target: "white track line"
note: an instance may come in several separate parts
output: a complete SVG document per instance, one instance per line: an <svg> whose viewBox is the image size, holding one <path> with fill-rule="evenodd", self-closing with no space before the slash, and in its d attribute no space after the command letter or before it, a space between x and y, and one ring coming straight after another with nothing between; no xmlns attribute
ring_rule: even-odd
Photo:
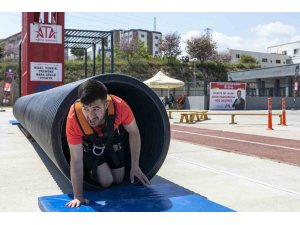
<svg viewBox="0 0 300 225"><path fill-rule="evenodd" d="M182 133L192 134L195 135L209 137L215 138L228 140L242 142L246 143L262 145L271 147L275 147L287 149L292 150L300 151L300 148L296 148L284 146L278 145L269 144L258 142L243 140L232 138L223 137L211 135L201 134L192 132L176 130L172 129L171 131Z"/></svg>
<svg viewBox="0 0 300 225"><path fill-rule="evenodd" d="M277 186L270 184L254 179L244 176L229 172L228 172L211 167L204 165L191 161L182 159L182 158L171 155L167 156L170 158L173 158L179 161L185 162L186 163L195 165L210 171L219 174L226 175L250 181L250 182L258 184L263 186L281 191L283 191L292 195L300 196L300 193L298 192L287 189Z"/></svg>

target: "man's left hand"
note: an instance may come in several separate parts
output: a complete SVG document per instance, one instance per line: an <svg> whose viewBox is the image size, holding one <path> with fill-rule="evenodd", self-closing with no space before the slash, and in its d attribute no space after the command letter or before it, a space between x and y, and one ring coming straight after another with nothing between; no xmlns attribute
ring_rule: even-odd
<svg viewBox="0 0 300 225"><path fill-rule="evenodd" d="M150 183L150 182L143 172L141 170L139 167L133 167L132 169L131 167L130 175L131 183L134 183L134 177L137 177L142 184L145 185L149 185Z"/></svg>

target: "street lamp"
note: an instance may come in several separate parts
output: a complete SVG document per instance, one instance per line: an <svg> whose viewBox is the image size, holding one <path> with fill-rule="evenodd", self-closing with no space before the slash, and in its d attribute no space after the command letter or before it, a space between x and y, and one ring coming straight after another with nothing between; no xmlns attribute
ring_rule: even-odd
<svg viewBox="0 0 300 225"><path fill-rule="evenodd" d="M294 93L293 104L293 108L292 106L291 110L297 110L296 105L296 93L298 90L298 85L297 78L299 71L299 65L297 65L295 69L294 84Z"/></svg>
<svg viewBox="0 0 300 225"><path fill-rule="evenodd" d="M193 87L196 88L196 79L195 66L195 62L199 61L198 60L197 58L194 58L190 60L193 62Z"/></svg>

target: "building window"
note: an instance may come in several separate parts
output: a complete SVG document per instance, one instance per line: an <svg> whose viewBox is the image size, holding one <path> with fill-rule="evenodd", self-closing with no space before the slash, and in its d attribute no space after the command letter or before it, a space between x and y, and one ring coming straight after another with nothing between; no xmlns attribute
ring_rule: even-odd
<svg viewBox="0 0 300 225"><path fill-rule="evenodd" d="M287 55L287 51L282 51L283 56L284 55Z"/></svg>
<svg viewBox="0 0 300 225"><path fill-rule="evenodd" d="M155 47L158 47L160 45L156 44L155 43Z"/></svg>
<svg viewBox="0 0 300 225"><path fill-rule="evenodd" d="M155 36L155 39L159 39L159 37L157 36Z"/></svg>
<svg viewBox="0 0 300 225"><path fill-rule="evenodd" d="M294 55L299 53L299 47L298 49L294 49Z"/></svg>
<svg viewBox="0 0 300 225"><path fill-rule="evenodd" d="M281 62L281 60L276 60L276 64L280 64Z"/></svg>
<svg viewBox="0 0 300 225"><path fill-rule="evenodd" d="M268 59L266 58L262 58L262 62L268 62Z"/></svg>
<svg viewBox="0 0 300 225"><path fill-rule="evenodd" d="M146 36L143 34L141 34L141 38L144 38Z"/></svg>
<svg viewBox="0 0 300 225"><path fill-rule="evenodd" d="M155 51L155 55L158 55L158 51Z"/></svg>
<svg viewBox="0 0 300 225"><path fill-rule="evenodd" d="M132 35L130 35L129 38L132 38Z"/></svg>
<svg viewBox="0 0 300 225"><path fill-rule="evenodd" d="M240 54L236 54L236 58L240 58Z"/></svg>

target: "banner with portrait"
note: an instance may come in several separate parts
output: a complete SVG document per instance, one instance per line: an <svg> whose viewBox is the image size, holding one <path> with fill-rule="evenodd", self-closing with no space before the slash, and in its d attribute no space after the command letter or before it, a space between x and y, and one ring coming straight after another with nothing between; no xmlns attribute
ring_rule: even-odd
<svg viewBox="0 0 300 225"><path fill-rule="evenodd" d="M5 72L4 78L3 91L3 103L7 103L9 102L10 94L12 90L13 74L12 72Z"/></svg>
<svg viewBox="0 0 300 225"><path fill-rule="evenodd" d="M246 83L221 82L211 82L210 85L210 100L209 109L212 110L244 110L246 107Z"/></svg>

